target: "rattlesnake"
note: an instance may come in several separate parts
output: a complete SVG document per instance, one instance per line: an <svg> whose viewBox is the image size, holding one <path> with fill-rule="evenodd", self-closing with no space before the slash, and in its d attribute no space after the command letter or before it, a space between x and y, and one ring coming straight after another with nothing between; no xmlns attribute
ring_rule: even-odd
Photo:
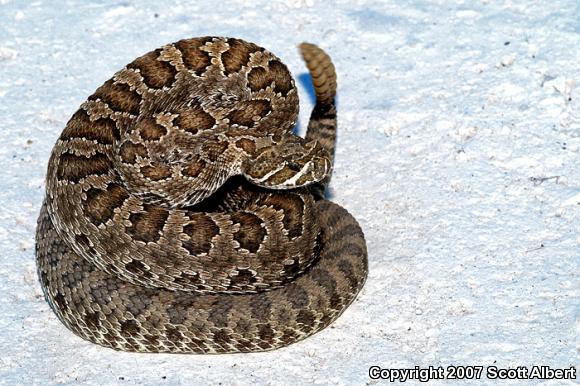
<svg viewBox="0 0 580 386"><path fill-rule="evenodd" d="M299 46L312 76L317 99L305 139L292 134L298 114L298 94L288 68L269 51L240 39L205 37L178 41L138 57L98 88L71 118L54 146L48 165L46 195L39 217L36 238L38 272L45 297L60 320L76 334L97 344L124 351L214 353L267 351L296 342L326 327L348 307L363 286L367 271L367 255L363 232L348 211L322 197L332 170L336 122L335 104L336 74L330 58L318 47L305 43Z"/></svg>

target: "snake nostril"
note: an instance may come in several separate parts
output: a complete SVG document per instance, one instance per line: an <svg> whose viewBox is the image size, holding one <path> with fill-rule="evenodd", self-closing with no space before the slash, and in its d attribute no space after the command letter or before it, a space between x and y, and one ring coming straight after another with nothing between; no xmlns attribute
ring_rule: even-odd
<svg viewBox="0 0 580 386"><path fill-rule="evenodd" d="M292 171L299 171L301 170L301 166L298 163L294 162L288 162L287 165Z"/></svg>

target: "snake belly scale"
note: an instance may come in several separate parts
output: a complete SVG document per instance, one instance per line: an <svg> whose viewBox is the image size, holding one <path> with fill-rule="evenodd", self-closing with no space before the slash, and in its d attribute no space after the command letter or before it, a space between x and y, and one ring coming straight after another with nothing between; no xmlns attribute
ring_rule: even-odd
<svg viewBox="0 0 580 386"><path fill-rule="evenodd" d="M97 344L122 351L184 353L225 353L266 351L289 345L315 333L332 323L352 302L365 282L367 271L366 241L357 222L345 209L323 198L332 172L336 132L336 73L329 56L315 45L303 43L299 48L312 76L317 101L304 139L292 133L298 114L298 94L288 68L272 53L254 44L238 39L215 37L184 39L150 52L134 60L96 90L73 115L55 144L48 164L45 199L39 216L36 237L36 257L40 282L48 303L62 322L77 335Z"/></svg>

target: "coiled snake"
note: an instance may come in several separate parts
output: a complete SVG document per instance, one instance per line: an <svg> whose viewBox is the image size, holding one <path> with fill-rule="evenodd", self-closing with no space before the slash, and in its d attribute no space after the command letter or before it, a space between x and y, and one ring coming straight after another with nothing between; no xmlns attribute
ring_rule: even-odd
<svg viewBox="0 0 580 386"><path fill-rule="evenodd" d="M100 345L119 350L145 352L220 353L264 351L282 347L302 339L326 327L346 309L363 286L367 272L367 252L363 234L355 219L343 208L323 198L332 170L336 130L335 102L336 73L328 55L312 44L299 46L313 79L317 101L304 139L292 134L298 114L298 95L287 67L271 52L239 39L205 37L178 41L137 58L97 89L71 118L54 146L48 165L45 198L37 224L36 249L39 278L46 298L59 319L77 335Z"/></svg>

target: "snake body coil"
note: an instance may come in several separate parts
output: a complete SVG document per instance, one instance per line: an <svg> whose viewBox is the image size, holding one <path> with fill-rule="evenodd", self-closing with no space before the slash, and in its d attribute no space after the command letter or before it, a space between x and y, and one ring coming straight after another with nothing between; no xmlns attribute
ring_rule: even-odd
<svg viewBox="0 0 580 386"><path fill-rule="evenodd" d="M48 165L46 196L38 221L36 251L39 276L47 300L61 321L72 331L89 341L119 350L145 352L220 353L266 351L294 343L326 327L348 307L363 286L368 271L365 239L355 219L343 208L322 198L331 175L336 131L336 75L330 58L316 46L302 43L301 50L313 78L317 99L305 140L292 134L298 114L298 97L294 82L284 63L265 49L238 39L203 37L175 42L137 58L97 89L71 118L56 143Z"/></svg>

